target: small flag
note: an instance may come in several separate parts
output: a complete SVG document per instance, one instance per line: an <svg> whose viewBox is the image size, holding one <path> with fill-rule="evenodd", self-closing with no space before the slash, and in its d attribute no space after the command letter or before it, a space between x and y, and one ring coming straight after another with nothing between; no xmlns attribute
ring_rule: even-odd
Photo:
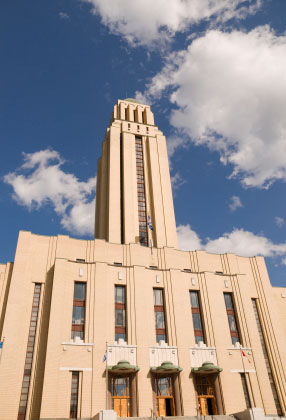
<svg viewBox="0 0 286 420"><path fill-rule="evenodd" d="M3 348L3 341L1 341L0 344L0 349Z"/></svg>
<svg viewBox="0 0 286 420"><path fill-rule="evenodd" d="M107 358L107 353L105 352L102 362L105 362Z"/></svg>
<svg viewBox="0 0 286 420"><path fill-rule="evenodd" d="M148 216L148 225L149 229L153 231L153 227L151 222L151 218L149 214Z"/></svg>
<svg viewBox="0 0 286 420"><path fill-rule="evenodd" d="M251 362L243 350L242 349L242 353L243 357L247 357L246 358L250 364Z"/></svg>

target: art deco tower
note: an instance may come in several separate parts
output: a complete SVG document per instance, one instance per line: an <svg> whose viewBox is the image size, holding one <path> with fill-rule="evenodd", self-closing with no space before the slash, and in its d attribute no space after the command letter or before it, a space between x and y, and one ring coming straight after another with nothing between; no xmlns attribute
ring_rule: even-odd
<svg viewBox="0 0 286 420"><path fill-rule="evenodd" d="M165 136L154 124L154 117L149 105L144 105L133 99L128 98L124 100L119 100L114 109L109 127L108 126L102 148L102 157L98 160L96 206L95 238L104 239L112 243L140 243L144 246L149 246L151 242L158 248L166 246L178 248L171 184ZM148 219L153 228L153 232L148 226Z"/></svg>

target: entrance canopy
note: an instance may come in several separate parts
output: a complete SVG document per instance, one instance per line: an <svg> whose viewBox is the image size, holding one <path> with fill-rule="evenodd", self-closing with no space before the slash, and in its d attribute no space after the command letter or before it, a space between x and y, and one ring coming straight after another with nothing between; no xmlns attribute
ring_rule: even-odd
<svg viewBox="0 0 286 420"><path fill-rule="evenodd" d="M164 361L160 366L156 367L151 367L151 372L156 373L170 374L172 373L181 372L182 370L183 369L178 366L174 365L172 362L168 361Z"/></svg>
<svg viewBox="0 0 286 420"><path fill-rule="evenodd" d="M192 368L191 372L195 374L201 374L199 375L206 374L212 374L221 372L223 369L213 364L212 362L207 361L203 363L201 367L197 368Z"/></svg>
<svg viewBox="0 0 286 420"><path fill-rule="evenodd" d="M124 360L120 360L116 365L112 366L108 366L108 371L114 373L118 374L127 373L133 373L138 371L141 369L137 366L131 365L128 361Z"/></svg>

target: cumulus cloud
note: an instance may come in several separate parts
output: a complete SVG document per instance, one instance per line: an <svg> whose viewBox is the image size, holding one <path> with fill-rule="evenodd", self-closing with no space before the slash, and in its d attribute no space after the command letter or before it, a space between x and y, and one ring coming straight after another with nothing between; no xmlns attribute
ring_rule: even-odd
<svg viewBox="0 0 286 420"><path fill-rule="evenodd" d="M261 0L181 0L136 0L138 1L130 0L82 0L91 4L91 12L100 16L103 24L107 26L112 33L122 36L132 45L141 45L150 46L156 44L161 44L171 39L175 33L185 31L192 25L211 18L215 21L224 22L233 18L243 18L248 14L255 13L261 4Z"/></svg>
<svg viewBox="0 0 286 420"><path fill-rule="evenodd" d="M210 150L219 152L222 163L232 165L233 169L231 176L240 178L243 186L267 188L274 180L286 180L286 36L278 36L266 26L256 28L248 33L233 31L229 33L213 29L203 36L192 41L187 50L171 53L168 58L161 72L154 76L144 93L152 102L160 97L164 91L175 108L171 113L170 122L178 131L184 133L195 145L206 145Z"/></svg>
<svg viewBox="0 0 286 420"><path fill-rule="evenodd" d="M62 168L64 162L58 152L50 149L45 149L31 154L23 153L23 163L19 169L4 176L4 182L12 186L13 190L13 199L30 210L34 209L38 209L46 205L51 205L56 213L60 216L62 226L71 233L82 235L93 233L94 219L94 214L96 177L90 179L86 182L79 181L77 177L70 173L66 173Z"/></svg>
<svg viewBox="0 0 286 420"><path fill-rule="evenodd" d="M275 244L267 238L261 235L255 235L254 233L240 229L235 229L230 233L226 233L216 239L207 239L204 243L199 237L195 231L191 229L190 225L178 225L177 230L180 249L187 250L204 250L213 253L234 253L241 256L249 257L259 255L266 257L277 257L286 255L286 243Z"/></svg>
<svg viewBox="0 0 286 420"><path fill-rule="evenodd" d="M229 204L229 209L232 211L234 211L238 208L243 207L243 205L240 199L240 197L233 195L230 200L231 200Z"/></svg>

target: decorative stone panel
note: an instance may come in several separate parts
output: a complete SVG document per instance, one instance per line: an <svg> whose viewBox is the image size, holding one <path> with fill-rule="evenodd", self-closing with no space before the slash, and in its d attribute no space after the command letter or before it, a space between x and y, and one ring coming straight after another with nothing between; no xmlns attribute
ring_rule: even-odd
<svg viewBox="0 0 286 420"><path fill-rule="evenodd" d="M200 342L199 345L190 348L190 358L191 366L192 368L197 367L201 367L204 362L208 361L214 364L215 365L217 365L216 348L214 347L208 347L203 343Z"/></svg>
<svg viewBox="0 0 286 420"><path fill-rule="evenodd" d="M168 346L168 344L163 341L160 341L158 345L150 347L149 350L150 363L150 367L156 367L160 366L163 362L168 361L172 362L173 364L177 366L178 364L178 352L177 347L173 346Z"/></svg>
<svg viewBox="0 0 286 420"><path fill-rule="evenodd" d="M124 340L120 339L117 343L107 345L107 364L108 366L112 366L116 365L119 361L124 360L128 361L130 364L136 366L137 364L136 346L134 345L127 345L127 344Z"/></svg>

